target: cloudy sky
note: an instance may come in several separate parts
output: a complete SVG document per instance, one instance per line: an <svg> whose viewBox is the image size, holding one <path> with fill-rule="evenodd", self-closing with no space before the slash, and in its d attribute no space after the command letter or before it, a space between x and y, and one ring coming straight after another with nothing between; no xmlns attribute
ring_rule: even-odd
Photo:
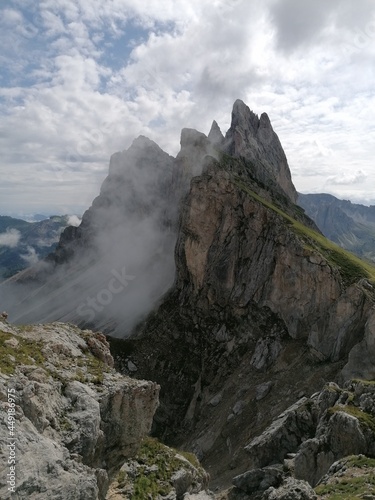
<svg viewBox="0 0 375 500"><path fill-rule="evenodd" d="M147 135L173 156L178 152L181 127L193 127L207 134L213 119L217 120L224 133L229 126L231 109L235 98L242 98L256 114L267 111L287 153L296 188L303 192L328 192L356 202L375 203L375 63L375 4L372 0L40 0L3 0L0 5L0 214L53 213L81 213L90 205L107 173L109 158L113 152L127 148L138 134Z"/></svg>

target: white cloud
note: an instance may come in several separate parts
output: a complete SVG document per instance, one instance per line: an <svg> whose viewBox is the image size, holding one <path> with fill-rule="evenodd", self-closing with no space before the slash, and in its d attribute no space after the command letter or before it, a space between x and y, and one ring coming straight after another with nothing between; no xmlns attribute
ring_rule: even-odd
<svg viewBox="0 0 375 500"><path fill-rule="evenodd" d="M367 200L369 187L375 180L372 159L375 155L375 98L372 87L375 76L375 20L372 2L364 0L359 7L348 0L312 3L289 0L244 1L172 0L142 2L138 0L114 0L108 3L97 0L44 0L36 3L13 0L14 8L4 8L0 14L0 42L3 49L0 61L3 77L0 81L0 147L3 153L0 162L0 211L43 211L61 213L79 212L89 206L106 174L110 155L129 146L138 134L147 135L170 153L178 153L180 128L193 127L207 133L212 120L216 119L224 132L228 128L232 102L241 97L256 113L267 112L285 148L297 188L304 191L323 189L329 180L339 178L342 172L367 172L366 183L358 183L356 195ZM346 196L348 184L334 184Z"/></svg>
<svg viewBox="0 0 375 500"><path fill-rule="evenodd" d="M81 220L78 216L74 215L72 215L68 217L68 225L71 226L78 227L80 225L81 221Z"/></svg>
<svg viewBox="0 0 375 500"><path fill-rule="evenodd" d="M39 260L39 258L36 251L33 247L29 246L27 248L27 253L19 255L29 266L35 265Z"/></svg>
<svg viewBox="0 0 375 500"><path fill-rule="evenodd" d="M15 248L18 246L21 236L21 234L17 229L13 228L8 228L5 232L0 234L0 247L5 246L11 248Z"/></svg>
<svg viewBox="0 0 375 500"><path fill-rule="evenodd" d="M347 185L360 184L366 181L367 175L363 171L359 170L357 172L349 173L342 173L341 175L337 175L328 177L327 181L327 185Z"/></svg>

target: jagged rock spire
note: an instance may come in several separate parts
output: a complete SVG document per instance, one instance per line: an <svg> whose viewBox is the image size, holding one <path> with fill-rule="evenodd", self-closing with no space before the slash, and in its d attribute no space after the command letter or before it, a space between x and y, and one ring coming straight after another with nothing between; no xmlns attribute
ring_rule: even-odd
<svg viewBox="0 0 375 500"><path fill-rule="evenodd" d="M211 127L210 131L208 135L208 138L212 144L216 146L222 144L224 140L224 137L217 122L214 120Z"/></svg>
<svg viewBox="0 0 375 500"><path fill-rule="evenodd" d="M273 129L267 113L263 113L260 118L241 100L236 100L233 106L231 126L228 131L225 138L225 150L231 155L238 157L242 157L254 163L256 171L254 171L255 176L261 181L266 184L270 180L277 183L288 197L295 203L297 199L297 193L291 179L291 175L286 156L277 135Z"/></svg>

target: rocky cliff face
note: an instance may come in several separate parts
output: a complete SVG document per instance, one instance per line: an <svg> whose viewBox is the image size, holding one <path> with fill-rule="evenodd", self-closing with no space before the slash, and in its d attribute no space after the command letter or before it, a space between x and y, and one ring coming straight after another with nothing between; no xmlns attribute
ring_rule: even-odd
<svg viewBox="0 0 375 500"><path fill-rule="evenodd" d="M307 195L299 194L298 202L305 210L308 216L312 218L321 230L328 238L337 243L344 248L356 254L361 257L375 262L375 254L374 250L375 242L375 206L369 207L352 203L346 200L340 200L331 195L325 194L309 194Z"/></svg>
<svg viewBox="0 0 375 500"><path fill-rule="evenodd" d="M113 368L113 360L104 336L59 323L42 326L18 328L0 320L0 338L2 353L0 373L1 412L2 416L0 429L1 451L0 498L35 499L104 499L109 485L125 461L136 454L142 439L149 432L158 400L159 387L155 383L129 379L115 372ZM15 487L11 482L11 465L15 468Z"/></svg>
<svg viewBox="0 0 375 500"><path fill-rule="evenodd" d="M235 499L302 498L310 499L317 498L338 498L359 498L361 493L369 493L374 491L371 481L366 484L366 479L375 461L368 457L374 457L375 432L373 411L374 405L374 384L362 381L349 381L343 389L333 383L327 384L324 389L308 398L302 398L284 412L259 436L251 440L245 448L253 468L233 479L234 486L228 494L227 498ZM351 469L352 474L344 474ZM369 469L361 472L360 468ZM340 481L339 476L345 477ZM314 492L311 486L316 487Z"/></svg>
<svg viewBox="0 0 375 500"><path fill-rule="evenodd" d="M267 113L263 113L260 118L249 109L241 100L237 100L233 106L231 126L226 135L224 143L226 152L230 155L237 158L243 158L253 163L254 169L254 173L257 179L267 185L272 182L275 188L281 188L293 203L297 201L297 193L291 179L291 175L286 157L277 135L273 129Z"/></svg>
<svg viewBox="0 0 375 500"><path fill-rule="evenodd" d="M129 334L132 328L153 306L172 284L174 274L173 251L176 240L180 206L190 187L190 179L201 174L206 155L220 160L223 155L251 165L245 175L251 175L266 184L287 201L295 201L295 193L285 155L278 139L266 115L259 118L241 101L236 101L233 110L231 127L224 138L215 121L208 136L191 129L183 129L181 136L181 149L176 158L172 158L153 142L142 136L135 140L129 149L112 155L108 176L102 186L100 193L84 216L80 227L68 227L63 233L56 250L46 261L11 280L0 287L0 300L8 310L12 321L22 322L69 321L82 326L99 328L103 331L123 337ZM122 276L121 282L108 289L114 274Z"/></svg>
<svg viewBox="0 0 375 500"><path fill-rule="evenodd" d="M246 158L246 149L223 148L218 159L206 157L201 175L193 179L181 216L176 248L176 282L160 305L136 331L135 336L127 342L113 342L113 349L119 364L125 372L153 379L162 385L161 406L156 416L155 432L171 442L187 445L195 451L220 485L231 480L234 470L242 470L249 459L243 452L243 443L249 435L255 436L300 394L313 394L325 381L349 378L358 369L357 376L366 378L371 372L371 356L365 356L368 361L358 366L354 360L363 355L371 338L369 331L374 303L374 270L328 241L317 231L315 226L293 202L292 191L280 187L274 189L277 176L265 183L264 175L257 174L265 165L257 161L256 156ZM233 131L246 119L249 131L259 130L260 121L244 108L243 113L233 118ZM236 132L226 136L236 145ZM273 145L268 157L275 158Z"/></svg>
<svg viewBox="0 0 375 500"><path fill-rule="evenodd" d="M372 377L373 323L375 269L325 239L316 226L295 203L296 197L285 155L266 114L259 118L241 101L235 101L231 126L224 138L215 121L208 136L192 130L183 130L179 155L173 160L145 138L140 139L126 152L113 157L109 176L99 197L85 216L81 228L65 233L58 251L51 259L56 264L51 278L59 281L42 287L21 305L27 314L41 315L34 300L45 296L46 289L59 305L48 313L67 319L72 303L64 298L88 297L84 303L75 304L74 309L86 316L85 320L120 335L132 329L124 319L124 312L138 319L157 302L157 307L133 330L130 340L111 339L111 346L118 368L133 377L152 380L161 385L160 406L155 417L153 432L170 443L181 445L197 453L213 478L213 487L228 486L234 476L256 468L264 479L263 467L272 463L264 450L256 456L264 457L259 465L244 446L263 433L268 426L291 405L303 397L309 397L328 381ZM303 440L314 436L316 422L307 414L306 426L291 437L296 451ZM274 425L293 435L294 409ZM284 435L273 450L279 463L291 449ZM111 228L111 239L103 241L100 236L103 226ZM145 173L134 183L130 175L133 167ZM134 255L134 267L128 268L126 256ZM68 276L71 283L67 294L62 294ZM56 267L68 271L67 276L55 274ZM175 240L175 269L170 261ZM272 471L270 476L285 480L277 472ZM161 262L165 263L172 272L166 274ZM117 295L120 283L126 293ZM295 487L286 481L282 488ZM175 271L174 283L168 290ZM113 263L120 266L121 274Z"/></svg>

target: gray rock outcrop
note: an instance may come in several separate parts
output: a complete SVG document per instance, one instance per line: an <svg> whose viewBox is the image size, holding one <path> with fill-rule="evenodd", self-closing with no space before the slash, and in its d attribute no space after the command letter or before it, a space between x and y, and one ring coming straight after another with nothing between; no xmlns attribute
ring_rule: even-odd
<svg viewBox="0 0 375 500"><path fill-rule="evenodd" d="M211 493L206 489L208 484L209 476L193 455L179 452L166 446L152 438L145 438L142 443L137 455L125 463L112 483L107 496L107 500L119 500L125 498L150 498L158 500L181 500L190 496L204 499L212 498Z"/></svg>
<svg viewBox="0 0 375 500"><path fill-rule="evenodd" d="M186 446L195 451L206 467L214 463L214 474L222 481L228 481L231 468L239 475L243 472L243 442L250 436L255 440L270 423L301 395L320 390L325 381L336 380L350 353L364 339L365 329L375 298L362 282L364 270L356 261L324 239L315 226L293 202L293 188L283 188L278 180L282 167L277 167L278 147L271 131L266 142L265 130L270 131L267 118L260 119L238 101L232 113L232 126L222 145L218 136L217 157L205 156L201 175L193 178L182 208L175 254L176 275L174 284L158 306L137 328L129 341L112 343L119 369L129 374L129 360L138 368L135 376L155 380L162 386L161 405L155 417L155 432L169 443ZM302 441L312 437L316 423L306 410L306 421L293 413L287 418L294 420L293 448L296 452ZM289 446L289 436L282 437L277 434L270 454L281 455ZM189 131L188 137L206 145L206 138ZM254 463L254 467L267 466L267 462ZM262 385L270 382L271 392ZM263 451L253 455L262 457ZM214 124L213 135L218 132Z"/></svg>
<svg viewBox="0 0 375 500"><path fill-rule="evenodd" d="M261 435L253 439L245 448L250 458L250 463L255 467L263 467L272 463L282 463L286 455L297 450L303 439L310 435L314 427L314 421L313 416L306 405L308 398L303 398L278 417Z"/></svg>
<svg viewBox="0 0 375 500"><path fill-rule="evenodd" d="M236 488L250 495L253 493L264 491L272 487L277 487L281 485L283 478L282 470L279 468L270 466L262 469L254 469L234 478L233 483Z"/></svg>
<svg viewBox="0 0 375 500"><path fill-rule="evenodd" d="M259 117L249 109L243 101L237 100L233 106L231 126L226 135L225 140L226 151L231 155L237 157L241 157L253 163L254 172L256 177L265 184L273 182L275 186L279 186L286 195L295 203L297 199L297 193L291 179L291 175L286 157L278 137L274 131L268 116L265 112Z"/></svg>
<svg viewBox="0 0 375 500"><path fill-rule="evenodd" d="M355 498L362 498L368 500L372 500L375 493L375 487L373 479L375 476L375 460L362 455L349 456L334 463L330 468L325 476L321 480L319 484L315 489L318 497L323 499L333 497L342 498L346 497Z"/></svg>
<svg viewBox="0 0 375 500"><path fill-rule="evenodd" d="M262 500L316 500L317 496L312 487L305 481L297 480L293 478L286 478L283 484L278 488L271 488L265 492L266 493L262 496Z"/></svg>
<svg viewBox="0 0 375 500"><path fill-rule="evenodd" d="M232 480L237 489L250 493L262 491L261 480L276 463L281 464L283 474L298 480L305 481L315 488L336 461L351 455L361 455L375 458L375 420L374 416L375 400L375 387L372 383L357 381L347 382L343 390L334 383L329 384L319 393L298 402L277 418L260 436L256 438L245 448L250 457L250 463L253 468ZM277 494L282 494L282 488L263 498L278 498Z"/></svg>
<svg viewBox="0 0 375 500"><path fill-rule="evenodd" d="M22 328L14 327L0 320L0 336L3 347L0 377L1 420L0 425L1 456L0 475L0 495L2 499L38 499L85 500L104 499L109 483L125 461L136 453L142 439L150 430L153 416L158 404L159 387L153 382L131 380L114 371L108 344L103 335L81 330L73 326L60 323ZM14 409L14 445L16 476L14 492L10 491L7 483L10 428L7 419ZM9 399L9 393L14 397L15 403Z"/></svg>

